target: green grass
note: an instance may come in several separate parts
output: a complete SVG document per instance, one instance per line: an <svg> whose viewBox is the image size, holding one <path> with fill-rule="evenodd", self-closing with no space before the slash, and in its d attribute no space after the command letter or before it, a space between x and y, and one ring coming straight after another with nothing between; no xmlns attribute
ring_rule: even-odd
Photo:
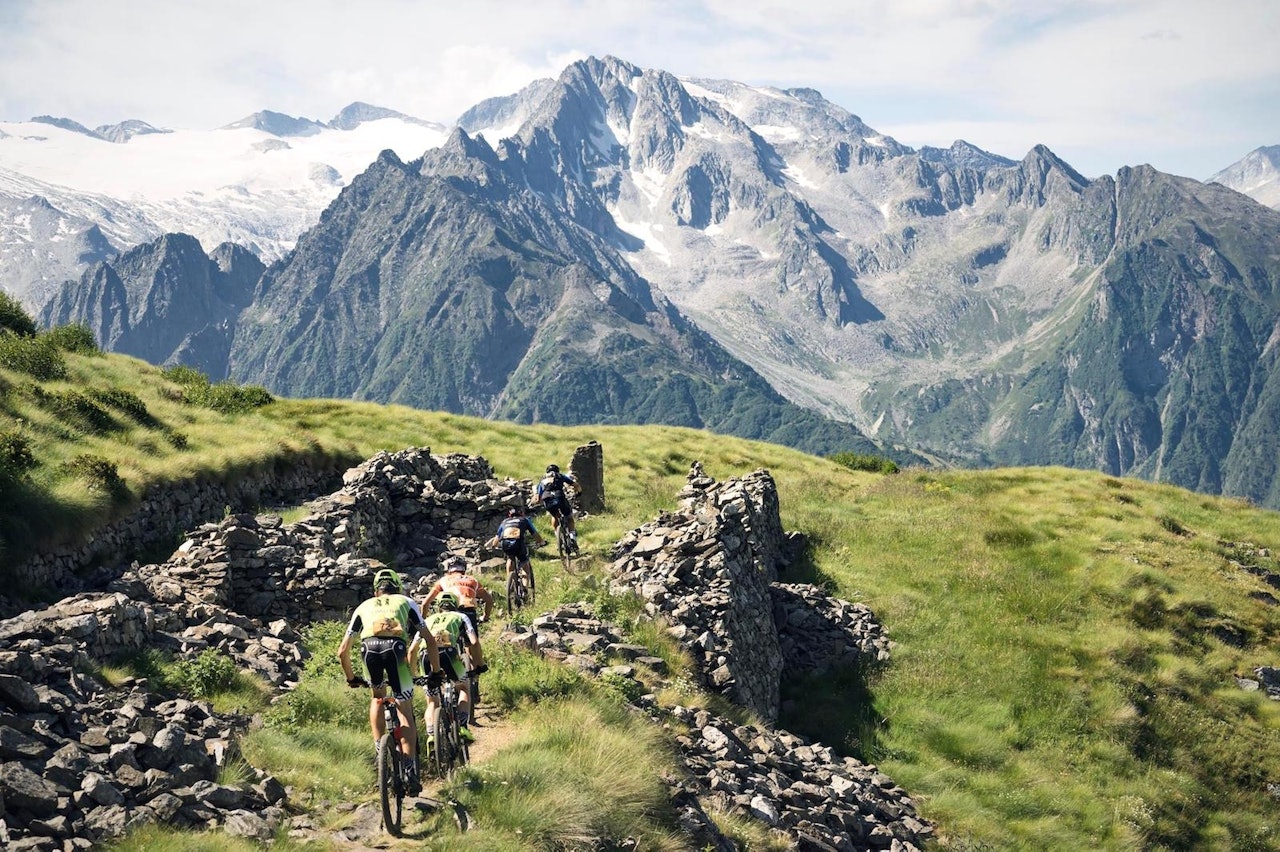
<svg viewBox="0 0 1280 852"><path fill-rule="evenodd" d="M65 353L68 378L45 381L48 390L120 389L114 400L131 409L139 399L158 427L121 414L109 433L82 432L36 405L20 388L30 377L0 368L0 433L21 433L36 465L5 492L0 524L9 545L76 537L124 511L148 483L203 475L228 479L308 456L360 461L378 450L417 446L486 456L500 477L531 478L591 439L604 445L607 513L582 520L578 576L562 576L550 552L536 555L540 608L559 601L592 600L642 635L633 604L603 595L601 575L614 540L673 504L694 459L719 480L767 467L779 485L784 527L805 532L814 544L811 560L782 579L813 582L872 608L897 646L887 667L788 684L787 726L880 766L907 789L949 848L1128 849L1280 849L1275 804L1265 786L1280 782L1280 703L1238 690L1233 677L1276 662L1280 611L1264 597L1277 591L1227 559L1234 541L1280 552L1280 513L1165 486L1058 468L872 473L779 447L675 427L523 426L366 403L281 399L234 416L181 403L159 371L132 359ZM612 733L621 722L560 668L491 648L495 670L485 679L490 696L530 733L507 763L496 760L480 789L464 791L493 821L465 841L466 848L505 848L519 830L544 839L619 828L585 823L568 774L561 788L547 779L577 756L541 722L544 707ZM297 784L297 800L312 803L368 793L371 768L364 706L329 673L308 674L293 707L265 714L293 714L293 728L270 725L245 743L245 756ZM66 474L65 463L87 453L115 463L126 492L113 498ZM522 770L541 780L520 792L546 806L566 800L562 826L497 801ZM627 817L660 849L668 828L659 815ZM664 700L699 701L678 669ZM672 666L688 665L652 628L649 635ZM22 447L10 441L16 465L24 466ZM653 763L633 763L640 774L660 771ZM165 437L167 429L186 437L183 448ZM1280 571L1273 557L1263 555L1261 568Z"/></svg>

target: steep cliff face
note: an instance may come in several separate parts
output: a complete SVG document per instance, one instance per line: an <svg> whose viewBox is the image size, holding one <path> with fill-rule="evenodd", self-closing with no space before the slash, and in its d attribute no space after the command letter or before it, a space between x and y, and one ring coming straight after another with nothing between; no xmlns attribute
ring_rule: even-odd
<svg viewBox="0 0 1280 852"><path fill-rule="evenodd" d="M231 330L240 310L249 302L254 286L265 268L255 255L243 248L227 244L216 248L212 257L205 254L198 241L185 234L168 234L87 270L78 282L66 282L39 315L44 326L81 323L90 327L102 348L135 356L153 363L183 363L200 368L216 379L224 376Z"/></svg>
<svg viewBox="0 0 1280 852"><path fill-rule="evenodd" d="M342 194L286 260L265 274L250 308L241 315L232 347L230 374L288 395L352 397L531 422L631 422L691 425L823 451L841 447L878 450L849 425L831 422L786 402L753 371L736 361L633 273L606 241L563 213L571 198L529 191L533 170L518 143L507 143L501 153L458 130L446 145L409 165L387 152Z"/></svg>

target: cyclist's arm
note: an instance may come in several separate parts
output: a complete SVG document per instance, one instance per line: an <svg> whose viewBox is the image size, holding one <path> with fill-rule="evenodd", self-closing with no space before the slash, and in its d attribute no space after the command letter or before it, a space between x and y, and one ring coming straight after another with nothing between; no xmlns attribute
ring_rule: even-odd
<svg viewBox="0 0 1280 852"><path fill-rule="evenodd" d="M355 677L351 659L351 647L355 638L359 634L361 627L359 615L354 615L340 644L337 653L338 658L343 670L345 679L349 681Z"/></svg>
<svg viewBox="0 0 1280 852"><path fill-rule="evenodd" d="M424 600L422 601L421 608L423 610L429 609L432 603L442 590L442 585L438 580L433 586Z"/></svg>

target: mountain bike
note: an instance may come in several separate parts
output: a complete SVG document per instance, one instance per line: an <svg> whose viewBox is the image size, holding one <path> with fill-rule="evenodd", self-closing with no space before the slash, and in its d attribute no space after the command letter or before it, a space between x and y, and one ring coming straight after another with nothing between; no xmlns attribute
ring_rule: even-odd
<svg viewBox="0 0 1280 852"><path fill-rule="evenodd" d="M459 695L457 683L447 677L440 687L431 693L436 704L434 725L429 717L425 720L432 728L434 735L429 750L428 759L432 773L439 778L449 778L455 770L469 762L469 744L461 737L458 707Z"/></svg>
<svg viewBox="0 0 1280 852"><path fill-rule="evenodd" d="M556 528L556 537L558 553L565 571L571 573L573 556L577 553L577 546L572 537L565 521L561 519Z"/></svg>
<svg viewBox="0 0 1280 852"><path fill-rule="evenodd" d="M406 733L400 723L397 699L388 691L379 699L385 722L385 730L376 747L377 778L383 826L392 836L401 837L404 798L409 794L408 768L401 750ZM387 689L389 685L385 682L373 687Z"/></svg>
<svg viewBox="0 0 1280 852"><path fill-rule="evenodd" d="M508 572L506 592L506 611L509 616L525 605L534 603L536 598L535 582L531 558L522 565L518 563L513 571ZM537 546L531 543L528 548L532 550Z"/></svg>

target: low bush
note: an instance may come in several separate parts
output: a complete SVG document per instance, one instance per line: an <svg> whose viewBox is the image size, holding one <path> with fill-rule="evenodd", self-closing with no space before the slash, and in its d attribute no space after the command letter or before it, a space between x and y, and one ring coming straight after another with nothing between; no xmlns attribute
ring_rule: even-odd
<svg viewBox="0 0 1280 852"><path fill-rule="evenodd" d="M60 350L45 337L23 336L7 330L0 330L0 366L20 372L42 381L64 379L67 375L65 360Z"/></svg>
<svg viewBox="0 0 1280 852"><path fill-rule="evenodd" d="M14 430L0 432L0 485L6 481L17 481L28 471L36 466L37 462L31 450L29 441L21 432Z"/></svg>
<svg viewBox="0 0 1280 852"><path fill-rule="evenodd" d="M59 391L48 391L38 385L28 385L26 389L29 396L43 409L49 412L61 422L87 434L102 435L121 430L121 425L108 412L85 394L75 390Z"/></svg>
<svg viewBox="0 0 1280 852"><path fill-rule="evenodd" d="M33 337L37 331L37 327L33 319L26 313L21 304L4 292L0 290L0 330L7 330L20 337Z"/></svg>
<svg viewBox="0 0 1280 852"><path fill-rule="evenodd" d="M43 335L46 340L59 350L87 355L101 354L101 350L92 332L85 324L71 324L53 328Z"/></svg>
<svg viewBox="0 0 1280 852"><path fill-rule="evenodd" d="M861 454L850 452L838 452L828 457L834 462L850 469L883 474L895 474L899 472L898 464L887 458L872 454Z"/></svg>
<svg viewBox="0 0 1280 852"><path fill-rule="evenodd" d="M123 413L139 424L152 429L160 424L150 413L142 399L132 392L118 388L90 389L87 394L96 401Z"/></svg>
<svg viewBox="0 0 1280 852"><path fill-rule="evenodd" d="M224 652L210 648L195 657L182 659L174 664L174 670L171 676L173 682L182 692L195 698L208 699L219 693L230 689L236 682L238 670L236 662Z"/></svg>
<svg viewBox="0 0 1280 852"><path fill-rule="evenodd" d="M182 400L189 404L211 409L226 414L244 413L275 401L273 396L264 388L255 385L241 386L229 381L212 383L208 377L194 368L183 365L176 365L165 369L162 374L168 380L182 386Z"/></svg>
<svg viewBox="0 0 1280 852"><path fill-rule="evenodd" d="M104 458L91 454L81 454L61 466L62 471L82 479L90 490L97 491L113 496L123 493L126 484L119 475L116 464Z"/></svg>

